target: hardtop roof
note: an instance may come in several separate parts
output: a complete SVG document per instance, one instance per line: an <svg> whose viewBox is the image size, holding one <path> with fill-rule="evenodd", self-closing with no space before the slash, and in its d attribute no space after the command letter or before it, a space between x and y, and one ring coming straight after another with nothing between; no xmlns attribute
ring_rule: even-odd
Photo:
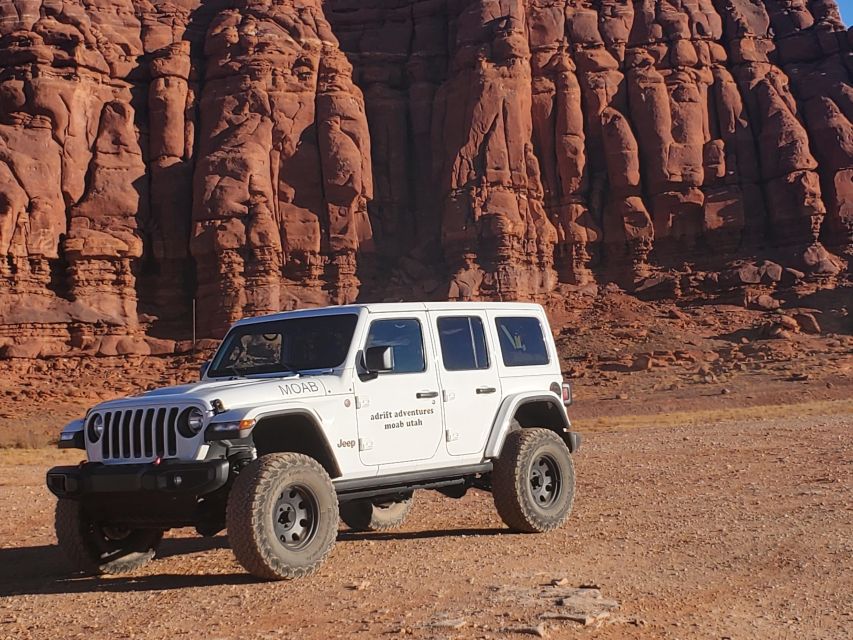
<svg viewBox="0 0 853 640"><path fill-rule="evenodd" d="M238 325L287 319L291 318L332 315L351 313L360 313L363 309L370 313L400 313L420 311L461 311L465 310L478 311L490 310L495 311L509 311L542 312L542 306L535 303L513 302L494 302L476 301L474 302L419 302L373 303L355 304L308 308L281 312L241 319L233 324Z"/></svg>

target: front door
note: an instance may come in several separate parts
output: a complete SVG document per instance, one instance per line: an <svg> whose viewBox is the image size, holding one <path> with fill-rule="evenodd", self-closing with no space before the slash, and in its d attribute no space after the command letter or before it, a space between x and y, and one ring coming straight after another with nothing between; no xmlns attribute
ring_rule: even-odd
<svg viewBox="0 0 853 640"><path fill-rule="evenodd" d="M484 322L485 318L476 313L443 312L430 312L430 318L439 341L440 353L440 374L443 391L443 403L447 448L451 455L473 454L483 450L502 398L499 376Z"/></svg>
<svg viewBox="0 0 853 640"><path fill-rule="evenodd" d="M381 314L371 321L363 349L375 346L392 346L394 368L371 379L357 379L355 384L360 458L365 465L380 465L415 461L432 458L441 442L443 429L438 373L432 357L433 349L426 326L427 317L425 312L412 312L403 317L383 318Z"/></svg>

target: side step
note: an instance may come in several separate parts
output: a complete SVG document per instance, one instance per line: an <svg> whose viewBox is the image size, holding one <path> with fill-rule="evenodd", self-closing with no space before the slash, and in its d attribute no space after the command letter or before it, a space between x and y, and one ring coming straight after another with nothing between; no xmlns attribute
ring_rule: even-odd
<svg viewBox="0 0 853 640"><path fill-rule="evenodd" d="M491 472L494 464L490 461L481 464L404 473L384 476L335 481L334 485L340 502L345 502L357 499L408 493L416 489L433 489L463 484L472 476Z"/></svg>

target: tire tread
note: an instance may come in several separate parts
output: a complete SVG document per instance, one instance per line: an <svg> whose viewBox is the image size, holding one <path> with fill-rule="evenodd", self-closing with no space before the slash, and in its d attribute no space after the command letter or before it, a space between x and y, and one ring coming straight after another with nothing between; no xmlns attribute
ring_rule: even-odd
<svg viewBox="0 0 853 640"><path fill-rule="evenodd" d="M226 516L226 521L229 543L236 558L246 571L262 579L275 580L300 578L312 574L323 563L334 546L334 538L315 562L303 567L286 566L278 560L267 539L257 535L260 518L264 517L264 497L272 488L281 473L302 468L318 474L323 480L334 501L336 513L338 508L336 492L329 476L320 463L306 455L294 453L276 453L263 456L243 469L237 477L229 493ZM333 526L337 532L337 520Z"/></svg>
<svg viewBox="0 0 853 640"><path fill-rule="evenodd" d="M141 551L134 551L115 559L103 562L94 543L86 539L84 515L82 506L78 501L60 498L57 503L55 513L55 529L58 545L74 571L90 575L101 574L119 575L132 572L149 563L154 558L164 532L151 530L143 540L148 548Z"/></svg>
<svg viewBox="0 0 853 640"><path fill-rule="evenodd" d="M523 428L509 433L506 438L500 455L495 464L492 474L492 493L497 512L505 524L513 530L530 533L550 531L563 525L572 511L574 499L574 475L572 457L567 454L568 466L572 470L571 477L572 484L568 506L561 518L556 520L544 518L533 510L522 497L526 489L527 478L525 472L526 462L538 446L547 442L557 443L565 449L565 444L556 433L548 429L540 428Z"/></svg>

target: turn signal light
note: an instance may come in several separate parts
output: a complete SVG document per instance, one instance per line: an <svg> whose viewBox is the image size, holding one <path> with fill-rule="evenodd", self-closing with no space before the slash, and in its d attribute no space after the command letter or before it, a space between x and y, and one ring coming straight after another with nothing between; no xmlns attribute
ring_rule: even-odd
<svg viewBox="0 0 853 640"><path fill-rule="evenodd" d="M247 436L245 432L251 429L255 425L256 421L252 419L244 419L244 420L229 422L214 422L209 425L205 433L206 441L223 440L237 439Z"/></svg>

